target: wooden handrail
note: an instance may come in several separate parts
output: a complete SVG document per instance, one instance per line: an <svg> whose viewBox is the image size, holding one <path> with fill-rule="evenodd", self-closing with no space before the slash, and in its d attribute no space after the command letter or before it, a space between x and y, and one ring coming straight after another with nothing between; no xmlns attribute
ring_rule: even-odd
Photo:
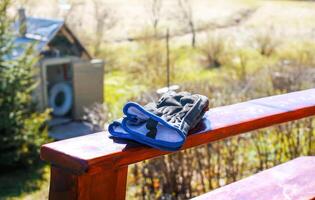
<svg viewBox="0 0 315 200"><path fill-rule="evenodd" d="M52 166L51 172L50 199L125 199L125 194L128 165L144 160L170 153L130 142L120 141L115 141L109 137L108 131L93 134L43 145L41 149L41 158L46 161L50 162ZM206 114L204 120L199 124L197 128L191 131L182 149L185 149L208 143L253 130L269 126L310 116L315 114L315 89L307 90L253 100L237 104L210 109Z"/></svg>
<svg viewBox="0 0 315 200"><path fill-rule="evenodd" d="M233 183L227 185L192 199L193 200L221 200L225 199L234 200L285 200L283 199L292 200L315 200L315 172L314 168L315 164L315 156L303 156L268 169L256 174Z"/></svg>

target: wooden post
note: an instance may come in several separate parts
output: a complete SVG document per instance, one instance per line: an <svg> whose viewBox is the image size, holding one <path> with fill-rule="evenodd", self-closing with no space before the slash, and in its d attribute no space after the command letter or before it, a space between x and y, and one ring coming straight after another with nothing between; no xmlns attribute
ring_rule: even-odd
<svg viewBox="0 0 315 200"><path fill-rule="evenodd" d="M68 170L63 169L52 165L51 170L51 175L49 195L49 200L92 200L96 199L117 200L124 200L126 192L126 186L128 167L126 166L114 169L101 169L95 173L88 173L81 175L76 174Z"/></svg>

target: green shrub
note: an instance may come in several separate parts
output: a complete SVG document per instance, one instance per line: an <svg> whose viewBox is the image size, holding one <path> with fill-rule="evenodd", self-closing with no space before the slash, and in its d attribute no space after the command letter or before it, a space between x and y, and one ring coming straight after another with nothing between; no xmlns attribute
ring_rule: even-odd
<svg viewBox="0 0 315 200"><path fill-rule="evenodd" d="M48 116L48 111L41 114L34 112L34 104L32 101L32 93L36 85L34 77L35 73L35 64L37 60L33 55L32 47L28 47L23 55L13 60L8 58L7 56L12 54L14 48L13 43L13 36L9 27L12 22L7 18L7 10L9 6L9 0L0 1L0 120L0 167L4 168L23 165L26 166L38 159L38 153L40 145L46 140L46 129L42 126Z"/></svg>

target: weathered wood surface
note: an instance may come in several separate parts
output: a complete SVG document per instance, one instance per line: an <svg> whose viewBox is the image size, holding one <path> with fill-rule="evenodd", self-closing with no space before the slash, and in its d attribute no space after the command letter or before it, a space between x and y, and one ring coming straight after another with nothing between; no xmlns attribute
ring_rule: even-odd
<svg viewBox="0 0 315 200"><path fill-rule="evenodd" d="M170 153L170 152L161 151L131 142L112 140L107 132L101 132L93 134L43 145L41 149L41 158L51 163L53 167L51 168L50 199L109 199L124 199L125 195L128 165L140 161ZM185 149L208 143L260 128L267 127L276 124L315 115L315 89L310 89L302 91L253 100L242 103L210 109L206 114L202 122L198 125L196 129L191 131L182 149Z"/></svg>
<svg viewBox="0 0 315 200"><path fill-rule="evenodd" d="M269 97L249 101L242 103L210 109L206 114L205 119L199 124L198 128L192 131L188 137L183 149L192 147L203 144L260 128L309 116L315 115L315 88L307 90ZM139 161L151 158L168 153L133 143L124 141L115 141L110 138L108 132L101 132L93 134L43 145L41 149L41 157L42 159L58 166L80 173L97 168L99 165L111 167L128 165Z"/></svg>
<svg viewBox="0 0 315 200"><path fill-rule="evenodd" d="M315 157L301 157L277 166L241 180L207 193L193 199L195 200L213 200L211 199L220 200L306 200L315 199Z"/></svg>

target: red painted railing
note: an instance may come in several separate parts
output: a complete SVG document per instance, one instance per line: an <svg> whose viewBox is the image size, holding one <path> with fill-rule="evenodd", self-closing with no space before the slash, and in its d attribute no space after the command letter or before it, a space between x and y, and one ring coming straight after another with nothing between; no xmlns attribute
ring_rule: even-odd
<svg viewBox="0 0 315 200"><path fill-rule="evenodd" d="M170 153L139 145L138 146L125 143L114 142L106 131L43 145L41 149L41 158L51 164L51 170L50 199L125 199L126 184L128 165L141 161ZM190 133L185 144L182 149L190 148L257 129L310 116L315 114L315 89L307 90L253 100L237 104L210 109L206 114L206 118L199 124L197 128Z"/></svg>

